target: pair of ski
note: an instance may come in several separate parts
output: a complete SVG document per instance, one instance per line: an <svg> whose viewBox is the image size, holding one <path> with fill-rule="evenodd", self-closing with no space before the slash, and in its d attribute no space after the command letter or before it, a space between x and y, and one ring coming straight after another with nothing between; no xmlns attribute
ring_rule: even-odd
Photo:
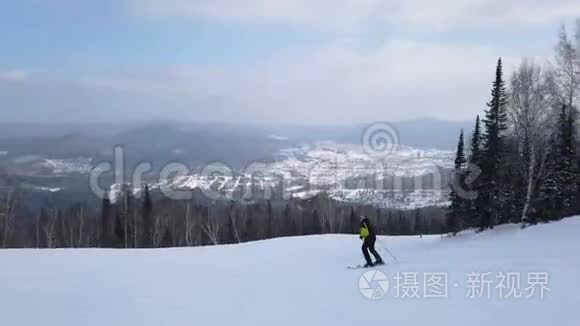
<svg viewBox="0 0 580 326"><path fill-rule="evenodd" d="M384 261L383 263L377 263L372 266L366 266L361 264L354 266L348 266L347 269L363 269L376 267L380 266L384 266L385 265Z"/></svg>

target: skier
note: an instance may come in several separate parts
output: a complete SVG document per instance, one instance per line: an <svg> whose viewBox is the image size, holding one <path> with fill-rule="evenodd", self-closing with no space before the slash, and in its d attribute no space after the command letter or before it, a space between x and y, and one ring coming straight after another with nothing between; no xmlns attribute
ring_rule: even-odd
<svg viewBox="0 0 580 326"><path fill-rule="evenodd" d="M382 259L375 249L374 246L375 246L376 236L368 218L364 216L361 216L360 225L360 237L363 241L362 249L364 257L366 261L365 268L370 267L377 265L383 265L384 263ZM376 261L372 263L369 252L375 257Z"/></svg>

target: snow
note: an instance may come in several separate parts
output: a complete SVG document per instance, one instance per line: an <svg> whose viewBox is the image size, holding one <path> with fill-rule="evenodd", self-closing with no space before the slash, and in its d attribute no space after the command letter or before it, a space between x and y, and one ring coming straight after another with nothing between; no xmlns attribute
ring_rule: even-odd
<svg viewBox="0 0 580 326"><path fill-rule="evenodd" d="M56 192L58 192L62 189L58 187L49 187L39 186L35 188L41 191L45 191L53 193Z"/></svg>
<svg viewBox="0 0 580 326"><path fill-rule="evenodd" d="M289 140L289 138L285 136L273 135L269 135L268 138L273 140L280 141L285 141Z"/></svg>
<svg viewBox="0 0 580 326"><path fill-rule="evenodd" d="M159 180L150 185L151 189L178 190L206 189L213 188L231 199L242 200L241 196L247 194L247 189L252 189L253 181L260 195L270 193L283 181L287 195L306 199L326 190L331 198L341 201L368 204L382 207L402 209L412 209L430 206L444 206L448 204L448 190L438 191L447 186L448 181L442 170L453 168L453 152L438 150L421 150L399 145L398 150L383 158L378 158L367 155L362 146L329 142L320 142L312 145L305 145L279 150L276 161L266 163L255 169L251 168L240 171L226 171L228 175L218 178L214 175L207 176L200 172L185 176L181 175ZM423 189L422 176L431 176L438 187L430 186L436 189ZM402 188L403 178L414 178L414 192ZM396 186L389 190L382 189L386 177L393 177ZM112 190L120 189L120 185L113 185Z"/></svg>
<svg viewBox="0 0 580 326"><path fill-rule="evenodd" d="M92 158L82 157L70 159L44 159L41 165L52 170L52 173L59 174L72 174L77 173L82 174L86 174L90 172L92 167Z"/></svg>
<svg viewBox="0 0 580 326"><path fill-rule="evenodd" d="M109 189L108 194L108 198L111 203L116 203L116 202L120 195L122 190L125 185L121 184L113 184ZM139 194L144 190L140 187L133 187L131 190L131 194L136 197L139 198Z"/></svg>
<svg viewBox="0 0 580 326"><path fill-rule="evenodd" d="M465 232L454 238L437 236L411 237L381 237L378 247L384 242L400 260L378 269L389 277L391 286L385 298L373 301L362 296L359 290L359 278L368 270L347 270L346 266L361 262L360 241L355 235L332 235L284 238L227 246L148 250L63 249L59 250L0 250L0 313L3 325L81 325L85 326L120 325L354 325L373 323L380 325L494 325L527 326L556 324L560 326L578 325L577 309L580 305L580 282L577 277L580 266L580 216L552 224L536 226L522 230L516 225L503 226L480 234ZM533 298L508 299L494 298L471 299L467 297L466 277L469 272L489 272L495 275L500 272L548 272L550 290L542 300L537 293ZM423 273L448 272L448 299L397 298L394 287L396 272L414 272L420 275L419 282L423 285ZM522 289L527 280L522 273Z"/></svg>
<svg viewBox="0 0 580 326"><path fill-rule="evenodd" d="M359 202L372 204L379 207L386 208L406 210L434 206L441 207L445 207L449 206L448 196L447 192L432 190L417 190L413 191L391 190L378 190L366 188L362 189L337 189L329 191L329 196L336 200L346 202ZM301 198L308 198L308 196L304 196Z"/></svg>
<svg viewBox="0 0 580 326"><path fill-rule="evenodd" d="M306 199L311 198L321 193L321 191L317 190L307 190L309 191L303 191L291 193L294 198Z"/></svg>
<svg viewBox="0 0 580 326"><path fill-rule="evenodd" d="M298 186L293 186L286 188L286 191L291 192L295 192L304 188L304 186L296 185Z"/></svg>
<svg viewBox="0 0 580 326"><path fill-rule="evenodd" d="M413 177L432 172L438 168L452 168L454 152L434 149L422 150L406 146L399 146L397 150L382 158L375 158L366 154L361 146L345 144L330 143L317 143L311 146L305 145L298 147L281 150L279 154L282 158L272 166L272 170L293 171L306 175L313 172L338 174L342 177L354 171L363 174L370 174L379 172L402 177Z"/></svg>

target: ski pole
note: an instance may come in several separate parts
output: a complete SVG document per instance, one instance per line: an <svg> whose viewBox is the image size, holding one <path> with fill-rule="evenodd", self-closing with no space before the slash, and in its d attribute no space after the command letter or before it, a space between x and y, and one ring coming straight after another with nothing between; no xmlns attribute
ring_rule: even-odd
<svg viewBox="0 0 580 326"><path fill-rule="evenodd" d="M382 241L383 240L378 239L378 240L381 245L382 249L388 253L393 259L393 260L397 261L398 260L384 244Z"/></svg>

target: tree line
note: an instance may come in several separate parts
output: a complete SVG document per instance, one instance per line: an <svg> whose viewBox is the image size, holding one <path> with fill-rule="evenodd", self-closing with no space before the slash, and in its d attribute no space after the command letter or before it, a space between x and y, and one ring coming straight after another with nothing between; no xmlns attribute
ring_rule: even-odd
<svg viewBox="0 0 580 326"><path fill-rule="evenodd" d="M575 41L569 38L565 26L561 29L553 63L544 65L538 64L529 59L524 59L510 76L509 84L504 77L502 59L498 60L491 92L491 97L482 119L477 115L469 145L466 150L463 129L460 133L456 155L447 221L448 230L454 234L465 228L489 229L499 224L520 223L524 226L541 222L548 222L580 213L580 159L578 155L578 97L580 90L580 20L578 20Z"/></svg>
<svg viewBox="0 0 580 326"><path fill-rule="evenodd" d="M16 198L11 196L9 211L6 205L0 205L0 244L4 247L61 248L95 247L114 248L150 248L211 245L238 243L280 237L333 233L358 234L360 218L363 214L371 219L378 234L391 235L406 235L439 234L446 231L444 209L434 207L411 210L396 210L363 205L352 206L335 200L323 193L309 199L293 199L286 201L270 201L264 200L251 203L224 200L213 202L195 200L172 200L155 194L146 187L140 196L135 196L131 187L127 186L112 199L103 198L100 210L94 212L85 205L78 204L66 209L41 209L39 215L31 219L18 219L15 215Z"/></svg>

